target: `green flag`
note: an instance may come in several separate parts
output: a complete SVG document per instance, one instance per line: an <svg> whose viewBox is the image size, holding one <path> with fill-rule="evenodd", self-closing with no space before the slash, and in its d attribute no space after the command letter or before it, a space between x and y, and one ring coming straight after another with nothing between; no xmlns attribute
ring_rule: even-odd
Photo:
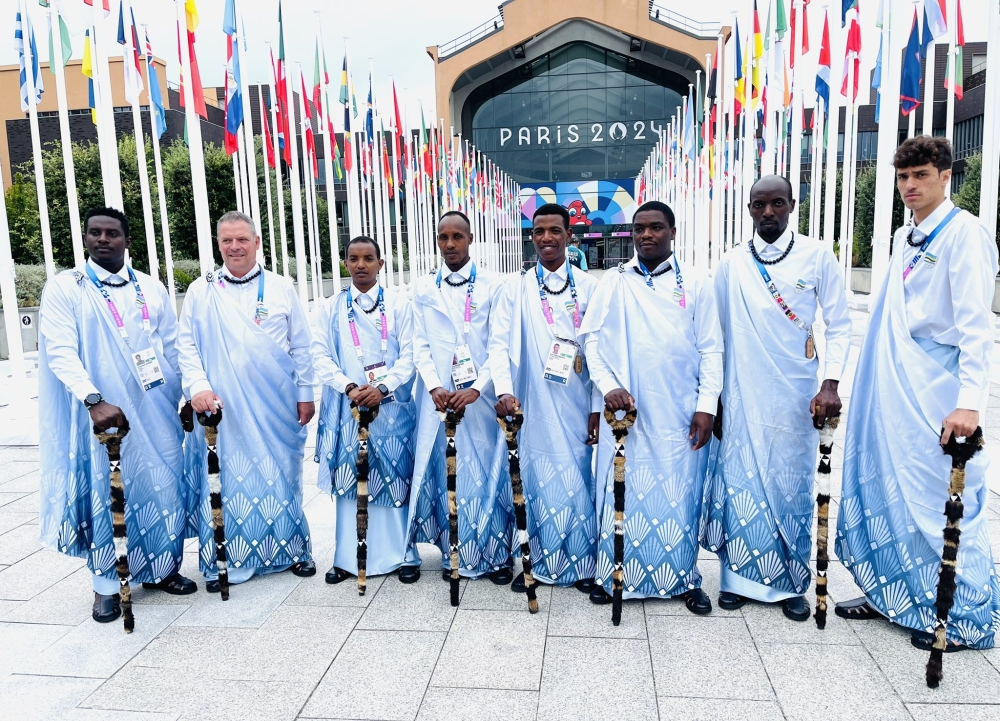
<svg viewBox="0 0 1000 721"><path fill-rule="evenodd" d="M788 29L788 25L786 15L785 8L783 0L777 0L777 7L776 30L779 40L784 38L784 36Z"/></svg>
<svg viewBox="0 0 1000 721"><path fill-rule="evenodd" d="M63 68L68 62L72 55L72 43L69 30L62 16L57 14L59 25L62 63ZM57 61L54 49L54 35L50 21L48 43L49 41L49 68L52 73L55 74L54 66ZM47 7L48 5L46 0L39 0L42 5Z"/></svg>

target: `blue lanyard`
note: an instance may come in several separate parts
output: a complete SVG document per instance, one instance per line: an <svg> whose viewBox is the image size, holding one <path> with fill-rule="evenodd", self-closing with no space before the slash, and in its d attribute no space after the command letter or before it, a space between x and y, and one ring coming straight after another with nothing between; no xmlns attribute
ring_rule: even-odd
<svg viewBox="0 0 1000 721"><path fill-rule="evenodd" d="M363 360L363 352L356 326L356 316L353 309L353 305L351 289L349 286L346 293L347 313L348 321L354 347L359 360ZM384 359L387 351L388 332L383 290L380 286L377 298L377 303L380 313L381 329L381 352Z"/></svg>
<svg viewBox="0 0 1000 721"><path fill-rule="evenodd" d="M809 328L800 317L795 314L781 295L765 266L754 257L753 260L770 294L787 317L801 329L807 332L811 332ZM792 236L794 241L794 232ZM754 240L751 238L750 243Z"/></svg>
<svg viewBox="0 0 1000 721"><path fill-rule="evenodd" d="M903 272L903 280L905 280L915 268L919 262L924 256L928 247L933 240L944 227L948 225L953 218L962 210L955 206L949 213L926 238L913 258Z"/></svg>
<svg viewBox="0 0 1000 721"><path fill-rule="evenodd" d="M130 345L129 336L122 317L104 285L97 277L89 263L84 267L90 279L104 298L115 321L119 333L125 344ZM136 305L142 310L143 330L149 334L151 327L150 318L147 304L132 268L128 268L129 278L133 285L136 293Z"/></svg>
<svg viewBox="0 0 1000 721"><path fill-rule="evenodd" d="M257 326L260 326L262 321L268 317L268 311L264 306L264 270L260 267L260 274L258 277L258 290L257 301L254 316L254 321ZM220 285L225 285L225 278L221 271L218 273L218 281Z"/></svg>
<svg viewBox="0 0 1000 721"><path fill-rule="evenodd" d="M463 319L463 340L467 341L471 331L471 322L472 300L477 271L474 262L471 267L470 275L467 286L466 298ZM442 275L442 270L440 267L437 273L436 282L438 289L441 289Z"/></svg>
<svg viewBox="0 0 1000 721"><path fill-rule="evenodd" d="M554 320L543 280L543 267L540 262L537 265L537 279L540 298L544 315L547 322L554 335ZM574 306L573 317L574 330L579 331L581 324L581 318L578 297L572 270L572 266L567 259L566 265L568 281L570 286L572 301Z"/></svg>
<svg viewBox="0 0 1000 721"><path fill-rule="evenodd" d="M681 308L686 308L686 294L684 288L682 276L676 256L676 253L672 253L669 259L674 270L676 283L674 295L678 301ZM647 286L653 289L654 287L652 275L642 262L637 258L638 267L644 277Z"/></svg>

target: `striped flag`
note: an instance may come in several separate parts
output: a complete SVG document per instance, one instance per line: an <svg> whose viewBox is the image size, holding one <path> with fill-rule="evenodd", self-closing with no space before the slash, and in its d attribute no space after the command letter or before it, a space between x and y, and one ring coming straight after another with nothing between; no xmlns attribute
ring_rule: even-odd
<svg viewBox="0 0 1000 721"><path fill-rule="evenodd" d="M353 150L352 146L353 132L351 127L352 113L352 104L354 104L356 113L356 103L353 103L354 99L349 76L347 56L345 52L342 73L339 100L344 107L344 167L349 174L353 168Z"/></svg>
<svg viewBox="0 0 1000 721"><path fill-rule="evenodd" d="M19 82L21 106L21 111L29 111L29 100L27 59L25 55L25 35L28 39L27 43L31 56L31 70L34 86L34 104L39 105L44 89L35 35L29 14L22 19L22 15L19 9L16 15L14 38L14 49L18 52L19 62Z"/></svg>
<svg viewBox="0 0 1000 721"><path fill-rule="evenodd" d="M225 10L223 25L223 31L227 37L227 57L225 87L226 94L224 147L228 155L233 155L238 149L238 133L244 119L240 75L239 44L235 35L237 31L235 7L235 0L227 0Z"/></svg>
<svg viewBox="0 0 1000 721"><path fill-rule="evenodd" d="M746 104L744 62L741 46L740 34L737 19L735 25L735 54L734 58L735 72L734 103L734 110L736 115L740 114L744 105Z"/></svg>
<svg viewBox="0 0 1000 721"><path fill-rule="evenodd" d="M764 86L763 71L763 55L764 51L763 42L763 38L761 32L756 0L754 0L753 26L752 57L753 66L752 69L752 93L751 97L753 101L752 105L755 107L760 103Z"/></svg>
<svg viewBox="0 0 1000 721"><path fill-rule="evenodd" d="M138 39L134 25L134 14L127 30L126 28L125 13L125 1L119 5L119 15L117 41L122 47L125 55L123 59L125 96L128 103L139 102L139 98L144 86L142 78ZM131 35L133 47L131 57L128 56L126 31Z"/></svg>
<svg viewBox="0 0 1000 721"><path fill-rule="evenodd" d="M306 153L311 162L314 178L319 179L319 173L317 155L314 137L312 127L312 114L310 108L310 102L306 90L304 76L300 71L300 77L303 106L305 110L305 117L302 119L303 131L305 139Z"/></svg>
<svg viewBox="0 0 1000 721"><path fill-rule="evenodd" d="M88 27L85 37L83 56L81 69L84 76L88 78L88 104L90 111L92 121L96 126L97 118L93 70L92 47L90 31Z"/></svg>
<svg viewBox="0 0 1000 721"><path fill-rule="evenodd" d="M924 17L925 27L929 30L931 38L936 39L946 35L948 31L946 5L946 0L925 0L924 5Z"/></svg>
<svg viewBox="0 0 1000 721"><path fill-rule="evenodd" d="M829 18L827 13L824 19L824 23L817 69L816 83L815 87L818 97L824 101L824 115L828 116L830 98L831 61L829 23Z"/></svg>
<svg viewBox="0 0 1000 721"><path fill-rule="evenodd" d="M274 145L270 126L271 124L269 118L262 116L261 123L263 130L266 158L269 168L276 168L276 158ZM270 111L272 99L269 94L266 108Z"/></svg>
<svg viewBox="0 0 1000 721"><path fill-rule="evenodd" d="M286 164L291 166L292 162L291 122L292 112L288 93L287 70L284 41L282 4L279 0L278 22L279 26L279 51L275 73L275 80L278 122L278 143Z"/></svg>
<svg viewBox="0 0 1000 721"><path fill-rule="evenodd" d="M185 0L186 31L191 71L192 93L197 114L203 118L207 119L208 115L195 47L195 31L200 21L195 0ZM180 107L185 108L185 102L183 64L181 60L181 29L178 22L177 34L178 40L178 59L181 66L180 71Z"/></svg>
<svg viewBox="0 0 1000 721"><path fill-rule="evenodd" d="M944 83L944 87L953 90L956 98L960 100L963 98L963 84L964 80L963 65L963 47L965 43L963 21L960 0L956 0L956 33L955 52L948 55ZM955 63L955 83L952 89L951 77L951 62Z"/></svg>
<svg viewBox="0 0 1000 721"><path fill-rule="evenodd" d="M849 64L853 62L853 86L851 98L852 102L856 100L858 94L860 70L861 38L859 7L859 0L842 0L842 27L847 27L848 29L842 78L841 94L846 97L848 93Z"/></svg>

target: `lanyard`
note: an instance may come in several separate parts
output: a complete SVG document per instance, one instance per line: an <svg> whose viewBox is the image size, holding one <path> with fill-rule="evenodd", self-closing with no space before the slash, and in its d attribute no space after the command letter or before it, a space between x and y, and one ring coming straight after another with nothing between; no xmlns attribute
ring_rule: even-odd
<svg viewBox="0 0 1000 721"><path fill-rule="evenodd" d="M257 326L261 325L262 320L268 316L268 312L263 303L264 297L264 272L261 267L258 279L258 288L257 301L254 316L254 321ZM225 280L223 275L220 271L218 278L219 286L225 285Z"/></svg>
<svg viewBox="0 0 1000 721"><path fill-rule="evenodd" d="M97 277L92 267L87 263L86 269L88 276L104 298L115 321L119 333L125 344L130 345L129 337L122 317L104 285ZM133 284L136 294L136 304L142 311L143 330L148 333L151 331L150 317L147 304L132 268L128 268L129 278Z"/></svg>
<svg viewBox="0 0 1000 721"><path fill-rule="evenodd" d="M471 331L471 321L472 301L476 276L477 272L474 262L471 267L470 276L467 284L467 288L463 319L463 341L467 341ZM442 276L442 269L437 271L436 283L439 290L441 288Z"/></svg>
<svg viewBox="0 0 1000 721"><path fill-rule="evenodd" d="M355 322L356 316L353 309L353 305L351 289L350 286L347 290L346 300L347 306L347 315L352 339L358 359L363 360L363 352L360 341ZM381 352L384 359L387 351L388 332L384 301L384 291L380 286L377 298L377 304L380 312L381 328Z"/></svg>
<svg viewBox="0 0 1000 721"><path fill-rule="evenodd" d="M682 276L675 253L671 255L670 261L674 269L676 282L674 294L681 308L686 308L686 294L684 289ZM638 267L645 279L646 284L651 288L654 288L653 277L649 270L645 266L642 261L637 259Z"/></svg>
<svg viewBox="0 0 1000 721"><path fill-rule="evenodd" d="M960 208L954 207L949 213L926 238L913 258L903 272L903 276L904 282L924 256L927 249L932 241L945 226L960 212Z"/></svg>
<svg viewBox="0 0 1000 721"><path fill-rule="evenodd" d="M543 266L539 262L537 265L537 279L540 299L544 316L552 334L555 335L554 330L554 318L545 288L543 280ZM567 261L566 266L569 285L574 306L573 319L574 330L579 331L581 325L581 321L579 301L572 270L572 265Z"/></svg>
<svg viewBox="0 0 1000 721"><path fill-rule="evenodd" d="M789 319L804 331L809 332L809 327L791 309L781 295L776 285L770 276L765 266L755 258L752 258L768 290L780 308ZM753 239L749 240L752 244Z"/></svg>

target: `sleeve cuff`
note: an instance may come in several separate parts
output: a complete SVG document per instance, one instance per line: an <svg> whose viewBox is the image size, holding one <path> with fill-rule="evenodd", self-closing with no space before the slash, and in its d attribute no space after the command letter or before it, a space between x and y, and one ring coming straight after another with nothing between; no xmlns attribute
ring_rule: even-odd
<svg viewBox="0 0 1000 721"><path fill-rule="evenodd" d="M421 373L420 376L424 383L428 392L440 387L444 387L437 374L433 372L426 375Z"/></svg>
<svg viewBox="0 0 1000 721"><path fill-rule="evenodd" d="M206 379L194 382L190 387L190 394L191 398L202 392L212 392L211 384Z"/></svg>
<svg viewBox="0 0 1000 721"><path fill-rule="evenodd" d="M602 413L604 405L603 397L595 384L592 395L591 412L594 413Z"/></svg>
<svg viewBox="0 0 1000 721"><path fill-rule="evenodd" d="M959 392L956 408L961 409L979 411L982 404L982 393L981 389L973 387L962 387Z"/></svg>
<svg viewBox="0 0 1000 721"><path fill-rule="evenodd" d="M480 375L471 387L473 389L482 394L484 390L491 382L492 378L488 375Z"/></svg>
<svg viewBox="0 0 1000 721"><path fill-rule="evenodd" d="M88 396L95 393L99 394L98 390L90 381L85 383L81 383L75 386L72 391L74 396L82 403L86 398Z"/></svg>
<svg viewBox="0 0 1000 721"><path fill-rule="evenodd" d="M607 395L611 392L621 387L613 377L608 377L610 378L604 379L598 384L602 397Z"/></svg>
<svg viewBox="0 0 1000 721"><path fill-rule="evenodd" d="M696 412L702 412L715 416L718 409L718 394L699 394L699 396L696 407Z"/></svg>
<svg viewBox="0 0 1000 721"><path fill-rule="evenodd" d="M301 385L297 387L297 402L315 402L315 393L314 388L310 385Z"/></svg>

